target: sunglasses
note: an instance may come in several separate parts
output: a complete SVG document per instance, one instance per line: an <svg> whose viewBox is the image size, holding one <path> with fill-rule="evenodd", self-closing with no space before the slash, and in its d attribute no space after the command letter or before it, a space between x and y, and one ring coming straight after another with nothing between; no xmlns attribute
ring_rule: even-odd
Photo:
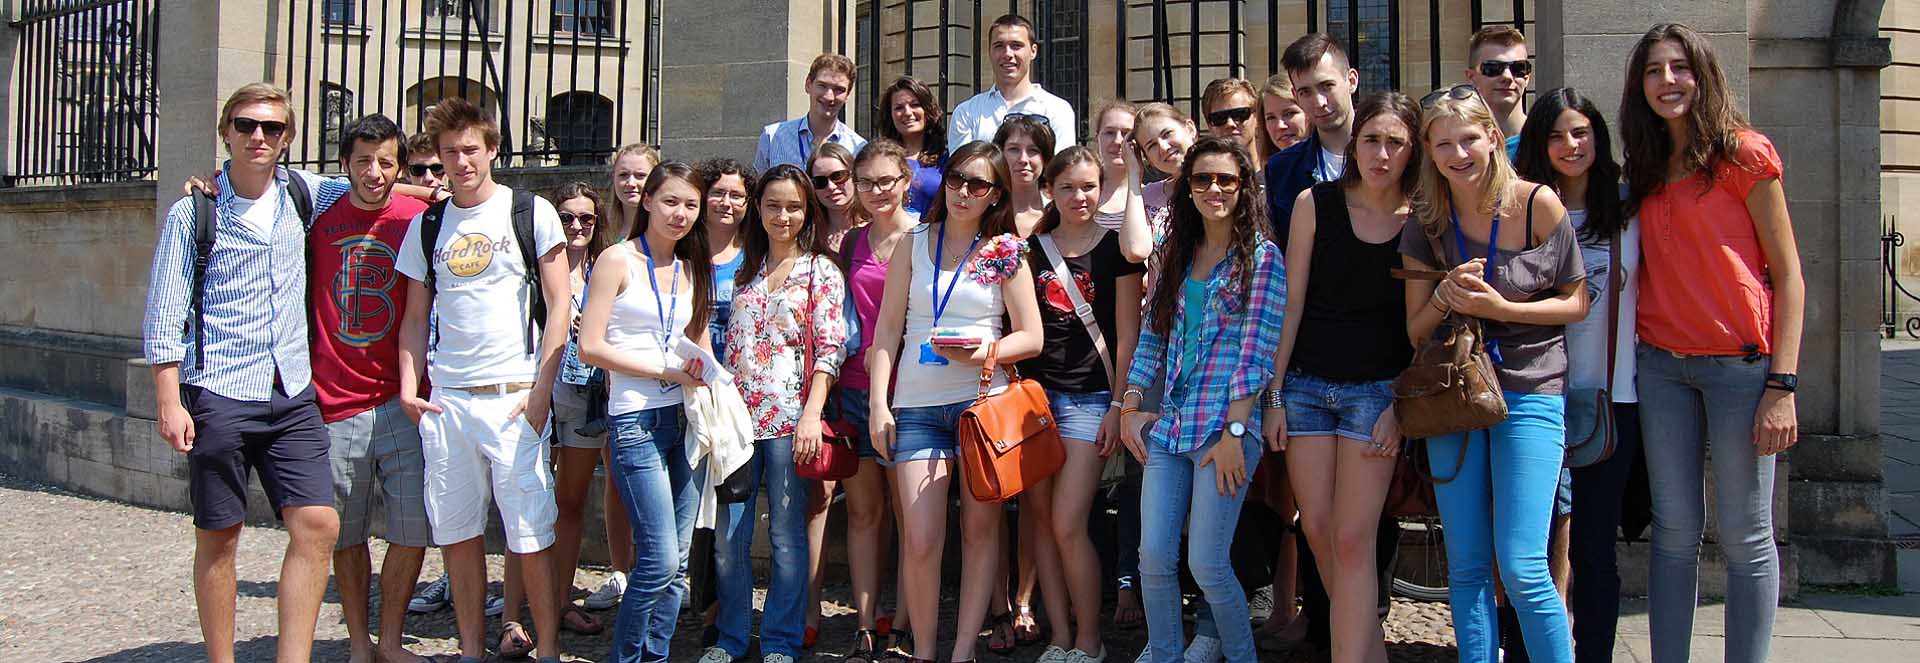
<svg viewBox="0 0 1920 663"><path fill-rule="evenodd" d="M258 129L268 138L277 138L284 134L288 127L287 122L269 120L265 121L244 117L235 117L231 119L231 127L244 135L251 135Z"/></svg>
<svg viewBox="0 0 1920 663"><path fill-rule="evenodd" d="M825 189L831 184L837 185L846 183L851 177L850 171L844 169L831 172L827 175L815 175L811 177L812 184L816 190Z"/></svg>
<svg viewBox="0 0 1920 663"><path fill-rule="evenodd" d="M592 213L586 213L576 214L562 211L558 213L558 217L563 226L568 225L573 225L577 220L581 226L591 226L595 224L597 220L597 215Z"/></svg>
<svg viewBox="0 0 1920 663"><path fill-rule="evenodd" d="M969 197L981 197L997 189L998 185L992 181L955 174L947 176L944 182L945 188L951 191L959 192L964 191Z"/></svg>
<svg viewBox="0 0 1920 663"><path fill-rule="evenodd" d="M1210 126L1219 127L1231 122L1236 123L1243 123L1252 117L1253 110L1250 106L1231 109L1224 109L1206 114L1206 120Z"/></svg>
<svg viewBox="0 0 1920 663"><path fill-rule="evenodd" d="M1459 84L1446 89L1436 90L1425 95L1420 99L1420 104L1423 109L1430 109L1442 98L1450 98L1456 100L1465 100L1477 96L1477 90L1470 84Z"/></svg>
<svg viewBox="0 0 1920 663"><path fill-rule="evenodd" d="M1478 71L1481 75L1491 77L1499 76L1502 71L1511 71L1515 78L1523 78L1529 76L1533 70L1533 64L1526 60L1509 61L1493 60L1485 60L1478 65Z"/></svg>
<svg viewBox="0 0 1920 663"><path fill-rule="evenodd" d="M1197 193L1204 193L1217 185L1223 193L1236 193L1241 185L1241 179L1238 175L1222 173L1194 173L1187 178L1190 191Z"/></svg>
<svg viewBox="0 0 1920 663"><path fill-rule="evenodd" d="M1025 118L1038 124L1050 126L1050 121L1046 116L1038 114L1028 113L1010 113L1004 117L1003 122L1014 120L1018 118Z"/></svg>
<svg viewBox="0 0 1920 663"><path fill-rule="evenodd" d="M442 163L433 163L431 164L410 164L408 167L409 171L413 177L423 177L430 171L436 176L444 175L445 167Z"/></svg>
<svg viewBox="0 0 1920 663"><path fill-rule="evenodd" d="M904 177L900 176L855 180L855 189L861 193L878 192L884 193L892 191L895 187Z"/></svg>

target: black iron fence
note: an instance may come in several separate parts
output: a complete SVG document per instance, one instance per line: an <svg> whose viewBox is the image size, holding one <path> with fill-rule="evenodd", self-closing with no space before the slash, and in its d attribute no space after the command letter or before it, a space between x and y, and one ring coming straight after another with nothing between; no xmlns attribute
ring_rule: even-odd
<svg viewBox="0 0 1920 663"><path fill-rule="evenodd" d="M624 142L658 142L657 18L660 0L286 0L282 64L297 106L300 140L288 151L291 164L322 170L338 168L337 137L348 121L376 110L393 118L408 133L420 130L427 112L442 99L458 96L493 111L502 128L501 166L597 164Z"/></svg>
<svg viewBox="0 0 1920 663"><path fill-rule="evenodd" d="M155 85L158 47L156 0L27 0L11 24L18 40L11 77L12 149L1 186L57 185L142 179L151 175L155 167L155 135L158 106Z"/></svg>

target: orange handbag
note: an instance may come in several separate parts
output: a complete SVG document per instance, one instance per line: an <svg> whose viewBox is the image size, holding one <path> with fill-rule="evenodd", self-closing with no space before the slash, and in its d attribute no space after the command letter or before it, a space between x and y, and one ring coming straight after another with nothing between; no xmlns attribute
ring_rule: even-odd
<svg viewBox="0 0 1920 663"><path fill-rule="evenodd" d="M964 480L972 496L981 502L1000 502L1016 497L1028 487L1055 474L1064 464L1065 451L1044 389L1036 381L1020 378L1012 366L1007 366L1008 385L1002 392L989 396L988 391L996 365L997 343L989 346L989 354L981 375L977 399L960 417L957 435Z"/></svg>

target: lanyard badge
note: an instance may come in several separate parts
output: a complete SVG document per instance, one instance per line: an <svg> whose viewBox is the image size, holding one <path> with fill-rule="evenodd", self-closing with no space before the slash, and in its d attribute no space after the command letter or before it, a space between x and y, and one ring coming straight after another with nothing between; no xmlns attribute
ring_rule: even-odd
<svg viewBox="0 0 1920 663"><path fill-rule="evenodd" d="M663 361L672 356L668 338L672 335L678 308L663 304L655 273L655 268L649 244L643 232L639 238L648 267L647 272L651 289L656 305L656 312L662 328L657 340L662 352ZM671 304L677 301L679 275L677 257L674 262L673 277L666 302ZM678 388L679 384L666 380L659 380L661 394L669 393Z"/></svg>
<svg viewBox="0 0 1920 663"><path fill-rule="evenodd" d="M1498 251L1497 244L1499 236L1500 216L1496 213L1492 218L1485 269L1485 281L1491 285L1495 276ZM1450 210L1450 217L1458 251L1463 260L1470 259L1470 254L1456 213ZM1485 341L1487 351L1492 364L1499 365L1503 363L1499 340L1488 336Z"/></svg>
<svg viewBox="0 0 1920 663"><path fill-rule="evenodd" d="M933 318L932 328L937 330L941 318L957 287L957 282L965 267L965 255L970 255L981 239L976 235L950 279L945 297L940 296L939 279L939 271L943 263L944 245L944 227L938 230L934 260L935 271L930 280L931 284L933 305ZM944 366L950 364L949 360L935 352L930 338L920 346L919 364L934 366Z"/></svg>

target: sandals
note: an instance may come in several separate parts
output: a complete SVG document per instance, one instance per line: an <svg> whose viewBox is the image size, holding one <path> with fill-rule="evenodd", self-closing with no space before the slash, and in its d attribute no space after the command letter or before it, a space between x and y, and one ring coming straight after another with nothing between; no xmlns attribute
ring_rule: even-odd
<svg viewBox="0 0 1920 663"><path fill-rule="evenodd" d="M934 663L932 660L913 658L914 645L911 631L906 629L892 630L888 637L890 646L880 655L879 663Z"/></svg>
<svg viewBox="0 0 1920 663"><path fill-rule="evenodd" d="M498 651L501 658L524 658L535 649L535 645L522 624L515 621L505 621L502 627L502 633Z"/></svg>
<svg viewBox="0 0 1920 663"><path fill-rule="evenodd" d="M877 663L876 650L878 638L878 633L876 629L860 629L856 631L854 648L841 659L846 663Z"/></svg>
<svg viewBox="0 0 1920 663"><path fill-rule="evenodd" d="M560 626L565 630L582 635L596 635L604 631L607 626L595 616L576 605L568 605L563 613Z"/></svg>
<svg viewBox="0 0 1920 663"><path fill-rule="evenodd" d="M1008 655L1017 648L1018 643L1011 624L1014 612L1008 611L990 616L986 623L987 631L987 649L992 653L1003 656ZM955 661L951 663L971 663L962 661Z"/></svg>
<svg viewBox="0 0 1920 663"><path fill-rule="evenodd" d="M1016 645L1022 647L1033 645L1045 640L1047 635L1043 628L1039 625L1030 606L1023 605L1016 607L1012 617L1012 628Z"/></svg>

